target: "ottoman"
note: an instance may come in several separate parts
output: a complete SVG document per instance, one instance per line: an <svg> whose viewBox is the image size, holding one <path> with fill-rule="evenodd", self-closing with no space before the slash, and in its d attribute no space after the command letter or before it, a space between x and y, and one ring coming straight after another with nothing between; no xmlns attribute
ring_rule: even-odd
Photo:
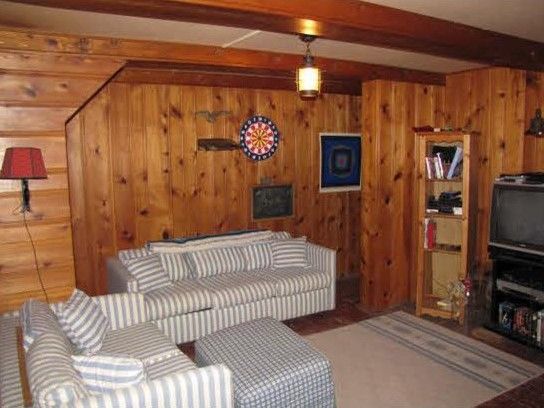
<svg viewBox="0 0 544 408"><path fill-rule="evenodd" d="M312 347L305 340L279 321L271 318L263 318L227 328L204 337L195 342L195 360L200 367L220 363L227 365L233 373L236 406L241 408L256 407L300 407L317 408L334 406L334 389L330 364L326 357Z"/></svg>

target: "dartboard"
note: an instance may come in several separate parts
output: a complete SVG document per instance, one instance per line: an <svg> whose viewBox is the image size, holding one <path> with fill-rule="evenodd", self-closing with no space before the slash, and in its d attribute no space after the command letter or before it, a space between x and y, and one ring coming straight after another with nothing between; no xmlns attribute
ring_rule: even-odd
<svg viewBox="0 0 544 408"><path fill-rule="evenodd" d="M275 124L268 118L260 115L256 115L245 121L240 131L240 144L242 147L245 154L250 158L257 161L264 160L272 156L278 148L278 145L280 134Z"/></svg>

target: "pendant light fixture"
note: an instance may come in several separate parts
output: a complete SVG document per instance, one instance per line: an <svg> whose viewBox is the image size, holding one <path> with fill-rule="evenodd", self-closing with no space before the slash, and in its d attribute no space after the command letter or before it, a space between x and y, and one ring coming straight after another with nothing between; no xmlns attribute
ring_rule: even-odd
<svg viewBox="0 0 544 408"><path fill-rule="evenodd" d="M298 93L302 99L307 100L315 99L319 95L321 87L321 73L320 69L314 66L314 58L311 54L310 47L310 43L315 40L315 36L302 34L300 38L306 45L306 52L303 58L303 65L297 69L296 81Z"/></svg>

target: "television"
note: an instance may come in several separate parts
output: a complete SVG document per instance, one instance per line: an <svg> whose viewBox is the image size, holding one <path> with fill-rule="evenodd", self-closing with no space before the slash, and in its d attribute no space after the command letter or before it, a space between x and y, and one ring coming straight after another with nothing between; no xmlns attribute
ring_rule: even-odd
<svg viewBox="0 0 544 408"><path fill-rule="evenodd" d="M524 184L512 182L503 182L499 181L494 183L492 198L490 230L490 239L489 243L490 249L499 248L518 251L530 254L544 256L544 184Z"/></svg>

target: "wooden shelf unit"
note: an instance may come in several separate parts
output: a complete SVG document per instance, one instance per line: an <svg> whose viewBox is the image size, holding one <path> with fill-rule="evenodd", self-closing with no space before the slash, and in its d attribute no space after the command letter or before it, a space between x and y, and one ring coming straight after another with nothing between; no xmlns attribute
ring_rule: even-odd
<svg viewBox="0 0 544 408"><path fill-rule="evenodd" d="M418 228L416 274L417 278L416 315L427 315L450 319L458 319L461 323L464 318L464 306L457 311L446 310L438 306L437 302L447 297L446 287L448 282L466 278L472 266L477 203L475 183L476 177L474 170L477 156L474 135L460 132L416 132L415 137L417 171L416 175L417 219ZM463 148L462 170L460 176L454 179L428 179L425 158L431 155L433 145L450 146L459 146ZM432 196L438 197L440 193L447 191L461 191L462 201L462 215L427 212L428 198ZM436 224L436 246L432 248L425 248L425 218L432 219Z"/></svg>

